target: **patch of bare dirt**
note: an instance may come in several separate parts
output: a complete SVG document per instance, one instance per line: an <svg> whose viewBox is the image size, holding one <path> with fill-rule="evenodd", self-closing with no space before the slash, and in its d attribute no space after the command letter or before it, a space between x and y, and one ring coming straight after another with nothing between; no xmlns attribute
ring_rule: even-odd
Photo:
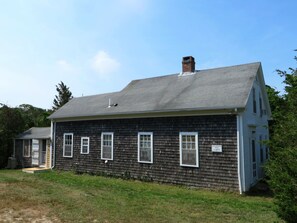
<svg viewBox="0 0 297 223"><path fill-rule="evenodd" d="M60 223L59 219L55 218L51 218L47 216L47 211L41 209L37 210L32 208L28 208L19 210L15 210L11 208L5 208L0 210L0 222L3 223L19 222L38 223Z"/></svg>
<svg viewBox="0 0 297 223"><path fill-rule="evenodd" d="M7 184L5 183L0 183L0 193L3 191L1 190L7 187Z"/></svg>
<svg viewBox="0 0 297 223"><path fill-rule="evenodd" d="M47 207L39 204L31 200L27 199L27 195L23 194L21 196L17 193L22 193L25 189L26 186L24 185L21 190L8 183L0 183L0 223L22 222L39 223L59 223L61 222L58 218L50 216L49 211ZM20 190L16 192L16 188Z"/></svg>

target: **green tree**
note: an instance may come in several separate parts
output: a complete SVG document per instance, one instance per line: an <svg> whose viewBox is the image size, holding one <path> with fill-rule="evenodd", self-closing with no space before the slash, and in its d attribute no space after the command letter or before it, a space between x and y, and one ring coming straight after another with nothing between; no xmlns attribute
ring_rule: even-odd
<svg viewBox="0 0 297 223"><path fill-rule="evenodd" d="M33 106L29 104L21 104L23 105L19 105L16 109L18 109L20 112L25 122L25 129L28 129L32 127L46 127L50 126L50 120L46 118L52 113L52 111L39 108Z"/></svg>
<svg viewBox="0 0 297 223"><path fill-rule="evenodd" d="M19 110L14 108L11 108L5 105L1 104L0 105L0 158L0 168L4 168L7 164L8 157L12 155L13 151L13 139L16 135L24 130L25 124L25 123L21 114Z"/></svg>
<svg viewBox="0 0 297 223"><path fill-rule="evenodd" d="M288 71L277 70L278 74L284 77L285 90L285 94L283 95L280 110L278 110L277 104L274 108L273 100L271 104L274 111L273 118L275 119L275 123L273 127L273 132L270 143L271 151L270 161L266 167L266 171L269 178L270 178L269 183L275 195L275 202L278 208L277 212L279 216L288 222L296 222L297 216L297 69L289 68ZM295 59L297 61L296 56Z"/></svg>
<svg viewBox="0 0 297 223"><path fill-rule="evenodd" d="M284 111L284 106L285 104L284 97L279 94L281 93L274 88L273 88L267 85L266 86L266 90L268 97L272 113L272 120L269 121L269 128L270 138L272 138L274 133L274 128L278 120L283 116L282 111Z"/></svg>
<svg viewBox="0 0 297 223"><path fill-rule="evenodd" d="M268 96L271 109L272 113L272 118L274 119L279 117L280 115L281 117L281 113L284 109L284 97L279 94L281 93L274 88L273 88L268 85L266 85L266 91Z"/></svg>
<svg viewBox="0 0 297 223"><path fill-rule="evenodd" d="M56 89L58 93L58 95L55 95L55 98L53 102L53 110L56 110L61 107L65 104L70 100L73 98L72 94L68 87L61 81L57 86L56 84Z"/></svg>
<svg viewBox="0 0 297 223"><path fill-rule="evenodd" d="M12 155L13 151L13 139L20 133L32 127L45 127L50 126L50 120L46 118L51 114L52 111L34 107L34 106L27 104L23 104L15 108L9 107L3 104L0 104L0 168L5 167L7 163L8 157Z"/></svg>

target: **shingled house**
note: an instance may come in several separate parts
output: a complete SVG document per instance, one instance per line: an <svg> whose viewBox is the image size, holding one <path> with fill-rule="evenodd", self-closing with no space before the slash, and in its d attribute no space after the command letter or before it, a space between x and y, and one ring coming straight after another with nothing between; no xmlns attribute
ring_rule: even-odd
<svg viewBox="0 0 297 223"><path fill-rule="evenodd" d="M50 157L51 157L50 147L51 129L50 127L32 127L17 136L14 140L14 153L13 157L16 159L18 167L42 167L49 168L51 165Z"/></svg>
<svg viewBox="0 0 297 223"><path fill-rule="evenodd" d="M259 62L234 66L202 70L196 70L194 57L183 57L181 73L132 81L122 90L118 92L75 98L51 115L53 138L53 166L57 169L127 177L205 188L213 188L245 192L262 176L262 165L268 157L268 149L260 142L268 138L268 121L271 115L269 103L266 92L261 65Z"/></svg>

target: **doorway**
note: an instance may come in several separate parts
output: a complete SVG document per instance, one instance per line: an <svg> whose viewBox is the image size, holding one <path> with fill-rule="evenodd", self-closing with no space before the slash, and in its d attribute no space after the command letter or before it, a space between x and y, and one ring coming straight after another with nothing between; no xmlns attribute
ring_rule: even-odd
<svg viewBox="0 0 297 223"><path fill-rule="evenodd" d="M41 144L42 146L41 145L40 160L40 164L41 166L45 166L46 162L46 141L47 140L43 139Z"/></svg>
<svg viewBox="0 0 297 223"><path fill-rule="evenodd" d="M37 139L32 139L32 165L34 166L38 166L39 164L39 140Z"/></svg>

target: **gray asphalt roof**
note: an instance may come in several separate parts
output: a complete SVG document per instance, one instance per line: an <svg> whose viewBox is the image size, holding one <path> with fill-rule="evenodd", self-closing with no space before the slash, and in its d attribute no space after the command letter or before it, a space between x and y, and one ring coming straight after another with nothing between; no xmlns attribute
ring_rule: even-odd
<svg viewBox="0 0 297 223"><path fill-rule="evenodd" d="M51 127L33 127L20 134L15 138L17 139L46 139L50 138Z"/></svg>
<svg viewBox="0 0 297 223"><path fill-rule="evenodd" d="M153 112L162 112L196 110L211 110L231 108L244 108L247 102L248 96L260 65L260 62L247 64L204 70L200 70L191 75L185 75L175 74L132 81L121 91L112 93L89 96L74 98L65 105L50 116L50 119L62 118L81 117L127 114L137 114ZM112 104L117 104L117 106L108 107L110 98Z"/></svg>

